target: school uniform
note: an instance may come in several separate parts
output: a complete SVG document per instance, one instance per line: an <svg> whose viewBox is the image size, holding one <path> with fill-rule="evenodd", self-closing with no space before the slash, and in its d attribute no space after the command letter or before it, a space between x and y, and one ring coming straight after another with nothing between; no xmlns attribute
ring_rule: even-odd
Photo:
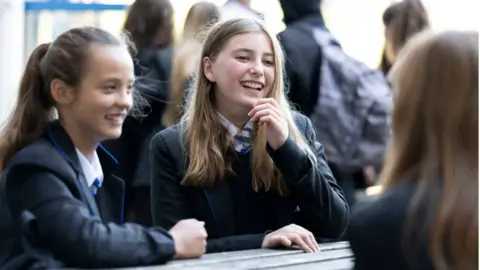
<svg viewBox="0 0 480 270"><path fill-rule="evenodd" d="M0 221L0 269L47 269L65 267L98 268L107 267L122 267L163 263L172 258L175 252L173 241L169 233L161 228L148 229L135 224L123 223L124 216L123 201L125 190L124 182L112 174L117 164L115 159L100 146L92 160L87 160L74 146L67 133L58 122L54 121L49 126L45 134L16 153L10 160L0 179Z"/></svg>
<svg viewBox="0 0 480 270"><path fill-rule="evenodd" d="M229 175L219 181L212 187L201 188L184 186L180 184L188 166L188 154L181 138L184 127L179 125L163 130L155 135L151 143L152 208L154 224L169 229L180 219L195 218L204 222L208 235L207 252L217 252L260 248L266 233L294 223L304 227L311 231L316 237L334 239L340 237L346 228L349 212L343 193L335 181L325 159L322 145L316 141L312 124L308 118L299 114L294 114L295 122L318 158L318 164L314 167L304 152L300 150L293 138L288 138L284 145L275 151L267 145L266 150L282 174L291 192L288 196L280 196L275 191L263 192L255 192L252 186L251 151L243 149L244 140L239 139L234 151L227 152L227 158L231 159L234 175ZM219 114L220 120L231 135L237 135L238 130ZM243 129L251 131L251 122ZM242 134L243 139L248 136Z"/></svg>
<svg viewBox="0 0 480 270"><path fill-rule="evenodd" d="M407 219L411 201L418 187L417 182L409 181L400 184L382 194L365 200L355 205L352 210L352 214L346 237L355 256L355 270L431 270L435 269L429 257L428 247L429 243L428 235L432 227L435 211L431 204L436 198L432 197L423 200L420 208L414 212L411 221ZM407 239L413 241L414 246L405 245Z"/></svg>

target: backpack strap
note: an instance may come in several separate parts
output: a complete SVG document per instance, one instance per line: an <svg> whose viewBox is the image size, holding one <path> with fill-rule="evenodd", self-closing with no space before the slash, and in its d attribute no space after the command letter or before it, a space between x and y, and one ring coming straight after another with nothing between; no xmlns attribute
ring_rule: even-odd
<svg viewBox="0 0 480 270"><path fill-rule="evenodd" d="M318 28L314 28L313 30L312 28L312 34L313 38L316 42L321 48L332 46L340 46L339 42L335 39L331 33L322 29Z"/></svg>
<svg viewBox="0 0 480 270"><path fill-rule="evenodd" d="M292 28L297 30L303 33L319 45L320 49L324 47L331 46L337 46L341 48L340 42L336 39L334 37L329 31L320 27L314 26L305 21L299 21L291 25Z"/></svg>

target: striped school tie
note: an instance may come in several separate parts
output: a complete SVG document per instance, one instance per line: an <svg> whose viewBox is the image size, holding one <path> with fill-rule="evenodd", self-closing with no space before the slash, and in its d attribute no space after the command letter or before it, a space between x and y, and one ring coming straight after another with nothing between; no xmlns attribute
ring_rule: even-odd
<svg viewBox="0 0 480 270"><path fill-rule="evenodd" d="M239 144L238 143L239 147L235 147L237 151L243 154L247 153L251 148L251 133L254 131L249 127L247 126L240 130L238 134L234 136L234 138Z"/></svg>
<svg viewBox="0 0 480 270"><path fill-rule="evenodd" d="M101 182L98 179L98 178L94 180L94 183L93 181L91 188L90 186L93 195L96 195L98 190L101 186Z"/></svg>

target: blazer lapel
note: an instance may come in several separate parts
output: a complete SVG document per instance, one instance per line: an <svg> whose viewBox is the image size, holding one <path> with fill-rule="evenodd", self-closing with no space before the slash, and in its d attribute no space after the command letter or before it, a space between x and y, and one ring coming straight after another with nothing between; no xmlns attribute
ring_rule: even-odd
<svg viewBox="0 0 480 270"><path fill-rule="evenodd" d="M101 215L103 220L109 222L109 221L121 224L123 224L125 211L124 207L125 189L125 184L123 180L113 174L113 172L117 166L117 161L103 146L99 145L97 152L104 174L104 180L101 187L97 192L95 199L99 207Z"/></svg>
<svg viewBox="0 0 480 270"><path fill-rule="evenodd" d="M48 138L57 150L73 168L77 174L77 180L76 185L79 190L83 200L86 204L90 211L92 215L99 216L101 215L98 209L94 198L90 189L88 185L79 160L77 155L72 141L67 133L63 128L58 121L53 121L49 126L47 132Z"/></svg>
<svg viewBox="0 0 480 270"><path fill-rule="evenodd" d="M103 221L108 222L114 222L119 224L123 224L124 220L124 200L125 186L124 181L114 175L105 176L102 186L97 192L95 199L99 208L100 213Z"/></svg>
<svg viewBox="0 0 480 270"><path fill-rule="evenodd" d="M234 234L234 226L233 205L232 205L230 189L227 181L218 181L213 187L204 187L199 189L202 196L208 205L213 222L213 224L206 222L206 227L207 231L212 231L216 232L216 237L222 237L229 236ZM189 166L188 147L181 147L176 154L179 158L178 159L181 163L179 170L179 172L185 172ZM180 144L182 144L185 138L181 138ZM179 129L185 129L184 125ZM184 173L180 173L183 177ZM183 133L187 135L187 132Z"/></svg>

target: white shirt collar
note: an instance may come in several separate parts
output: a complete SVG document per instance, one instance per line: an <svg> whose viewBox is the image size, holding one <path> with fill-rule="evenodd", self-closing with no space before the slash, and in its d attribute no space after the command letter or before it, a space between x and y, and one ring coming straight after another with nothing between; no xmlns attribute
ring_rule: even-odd
<svg viewBox="0 0 480 270"><path fill-rule="evenodd" d="M232 137L234 137L239 133L240 129L233 124L227 119L224 116L217 112L217 114L222 124L228 131ZM244 148L244 144L236 140L233 141L235 150L239 152ZM249 120L246 124L245 127L247 127L253 130L253 122Z"/></svg>
<svg viewBox="0 0 480 270"><path fill-rule="evenodd" d="M220 120L222 124L228 131L232 137L236 135L238 133L239 129L222 115L221 114L217 112L217 116L218 115Z"/></svg>
<svg viewBox="0 0 480 270"><path fill-rule="evenodd" d="M240 129L233 124L227 119L224 116L217 112L217 114L219 117L222 124L228 131L231 135L232 137L238 134L238 133ZM254 127L253 122L250 120L245 124L244 128L246 127L252 129L253 131Z"/></svg>
<svg viewBox="0 0 480 270"><path fill-rule="evenodd" d="M90 161L77 149L76 148L77 155L79 159L85 177L87 181L88 186L91 187L96 178L99 182L100 180L100 186L103 181L103 171L97 154L95 151L92 160Z"/></svg>

